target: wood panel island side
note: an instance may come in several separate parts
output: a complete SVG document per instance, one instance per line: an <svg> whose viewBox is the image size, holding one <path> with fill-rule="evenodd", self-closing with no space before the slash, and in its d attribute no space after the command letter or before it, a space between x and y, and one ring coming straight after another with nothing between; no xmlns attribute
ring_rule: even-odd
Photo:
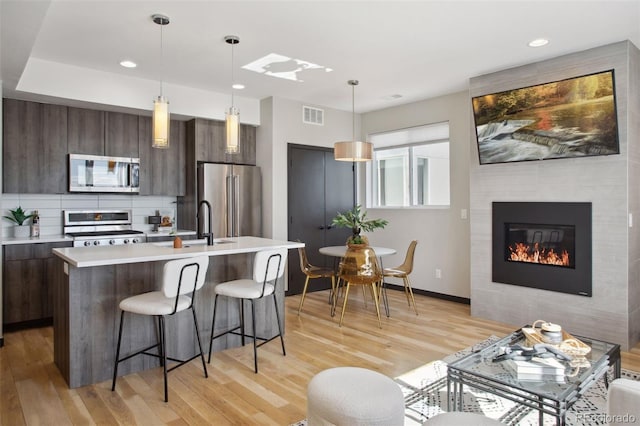
<svg viewBox="0 0 640 426"><path fill-rule="evenodd" d="M100 247L56 248L53 252L63 264L59 269L64 275L54 290L54 361L71 389L107 380L112 377L119 321L119 304L122 299L137 294L160 289L163 265L167 260L203 255L211 256L204 287L195 294L195 305L204 350L208 350L215 288L217 283L240 278L251 278L254 253L266 249L303 247L303 243L280 241L255 237L221 238L212 246L185 243L185 247L179 249L155 243ZM197 342L190 313L177 313L167 323L167 354L177 358L187 358L196 353ZM132 315L126 317L121 353L125 354L157 342L157 328L152 317ZM256 303L257 336L271 336L278 331L273 304ZM216 331L227 329L228 323L237 324L240 305L220 298L216 322ZM119 376L159 366L159 361L152 357L135 357L119 366ZM214 352L241 344L239 336L228 336L214 341ZM276 296L280 309L284 313L284 282L279 280ZM252 324L248 315L245 324Z"/></svg>

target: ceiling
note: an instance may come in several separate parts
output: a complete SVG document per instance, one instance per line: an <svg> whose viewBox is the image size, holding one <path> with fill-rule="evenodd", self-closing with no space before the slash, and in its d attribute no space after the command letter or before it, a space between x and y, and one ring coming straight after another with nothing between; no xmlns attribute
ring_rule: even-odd
<svg viewBox="0 0 640 426"><path fill-rule="evenodd" d="M376 110L459 91L466 90L471 77L627 39L640 47L640 0L569 1L333 1L189 1L1 0L1 73L4 96L38 100L38 93L23 93L15 89L30 58L62 63L88 70L96 70L175 84L223 94L231 94L231 47L223 41L224 35L238 35L241 41L234 49L234 80L247 86L236 95L256 99L273 96L296 100L312 105L350 111L352 106L350 78L361 81L355 92L355 108L358 113ZM329 67L332 71L309 69L296 73L301 82L282 79L246 70L241 66L272 53ZM170 16L171 23L163 29L163 66L160 74L160 27L149 18L154 12ZM540 36L551 40L547 47L529 48L528 42ZM124 58L137 62L138 68L126 69L118 64ZM282 71L291 70L289 62L273 65Z"/></svg>

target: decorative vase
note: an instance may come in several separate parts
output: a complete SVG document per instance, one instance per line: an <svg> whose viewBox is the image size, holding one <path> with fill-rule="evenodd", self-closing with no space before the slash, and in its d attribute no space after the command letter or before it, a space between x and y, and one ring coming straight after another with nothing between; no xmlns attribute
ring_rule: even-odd
<svg viewBox="0 0 640 426"><path fill-rule="evenodd" d="M27 225L15 225L14 228L14 237L17 238L28 238L30 234L30 227Z"/></svg>

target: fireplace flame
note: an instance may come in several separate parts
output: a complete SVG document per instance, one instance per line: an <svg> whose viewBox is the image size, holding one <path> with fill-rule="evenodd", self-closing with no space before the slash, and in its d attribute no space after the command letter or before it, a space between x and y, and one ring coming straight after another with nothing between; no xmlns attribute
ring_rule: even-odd
<svg viewBox="0 0 640 426"><path fill-rule="evenodd" d="M543 247L541 248L538 243L534 243L533 246L523 243L516 243L515 248L509 246L510 253L509 260L514 261L533 263L547 264L563 266L570 266L569 251L563 250L561 254L556 253L553 248L547 249Z"/></svg>

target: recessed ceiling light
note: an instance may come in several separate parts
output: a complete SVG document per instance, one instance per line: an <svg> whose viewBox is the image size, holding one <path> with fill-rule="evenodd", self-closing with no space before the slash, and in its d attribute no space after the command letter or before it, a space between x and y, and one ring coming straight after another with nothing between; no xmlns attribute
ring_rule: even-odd
<svg viewBox="0 0 640 426"><path fill-rule="evenodd" d="M137 67L137 64L134 62L130 60L124 60L120 62L120 65L126 68L133 68Z"/></svg>
<svg viewBox="0 0 640 426"><path fill-rule="evenodd" d="M549 40L543 38L540 38L530 41L528 44L529 47L541 47L547 45L549 42Z"/></svg>
<svg viewBox="0 0 640 426"><path fill-rule="evenodd" d="M244 84L236 83L232 85L232 88L237 90L241 90L245 88L245 86Z"/></svg>

